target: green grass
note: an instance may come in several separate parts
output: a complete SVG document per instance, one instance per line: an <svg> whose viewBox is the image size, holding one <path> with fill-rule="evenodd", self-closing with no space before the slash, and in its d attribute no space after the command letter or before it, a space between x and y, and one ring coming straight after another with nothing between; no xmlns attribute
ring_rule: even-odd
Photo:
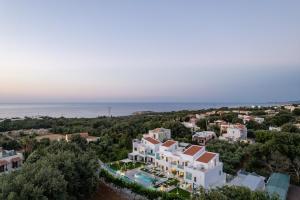
<svg viewBox="0 0 300 200"><path fill-rule="evenodd" d="M164 183L170 186L175 186L180 182L176 179L174 178L170 178L165 182Z"/></svg>
<svg viewBox="0 0 300 200"><path fill-rule="evenodd" d="M119 161L112 163L109 165L112 169L117 171L120 170L129 170L137 168L143 166L143 163L138 163L140 162L135 163L131 162L129 163L117 162Z"/></svg>
<svg viewBox="0 0 300 200"><path fill-rule="evenodd" d="M170 193L177 194L178 191L178 195L178 196L183 197L185 199L190 199L191 197L191 196L190 192L187 191L180 188L176 188L172 190L168 193Z"/></svg>

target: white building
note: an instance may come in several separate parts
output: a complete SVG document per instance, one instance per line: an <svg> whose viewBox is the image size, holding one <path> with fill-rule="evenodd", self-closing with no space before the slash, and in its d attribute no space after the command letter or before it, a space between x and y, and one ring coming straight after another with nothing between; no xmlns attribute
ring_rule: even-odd
<svg viewBox="0 0 300 200"><path fill-rule="evenodd" d="M219 139L226 139L231 141L246 140L247 138L247 129L245 125L239 124L230 124L227 129L227 133L226 133L219 137Z"/></svg>
<svg viewBox="0 0 300 200"><path fill-rule="evenodd" d="M192 136L192 140L197 142L200 145L206 145L207 142L215 138L216 138L216 136L215 132L211 131L203 131L201 132L197 132Z"/></svg>
<svg viewBox="0 0 300 200"><path fill-rule="evenodd" d="M280 132L281 131L281 127L274 127L270 126L269 129L269 131L276 131Z"/></svg>
<svg viewBox="0 0 300 200"><path fill-rule="evenodd" d="M157 128L153 130L149 130L148 134L144 134L143 138L144 137L150 137L160 141L161 142L165 141L166 140L171 139L171 130L169 129L161 128Z"/></svg>
<svg viewBox="0 0 300 200"><path fill-rule="evenodd" d="M129 159L136 161L143 161L154 165L164 171L169 175L172 176L172 175L183 181L187 184L190 189L197 188L201 186L208 188L218 186L225 184L225 175L223 172L223 163L219 161L219 154L211 152L207 152L205 149L205 146L191 145L187 148L179 146L178 142L173 140L168 140L163 143L153 138L147 136L139 140L133 140L133 152L129 154Z"/></svg>
<svg viewBox="0 0 300 200"><path fill-rule="evenodd" d="M17 153L13 150L7 151L9 150L2 150L2 148L1 147L0 158L0 173L13 171L14 170L19 168L22 164L23 159L23 155L21 153Z"/></svg>
<svg viewBox="0 0 300 200"><path fill-rule="evenodd" d="M244 124L250 121L254 121L260 124L262 124L264 122L264 118L260 117L256 117L247 115L238 115L238 118L242 119L244 123Z"/></svg>
<svg viewBox="0 0 300 200"><path fill-rule="evenodd" d="M265 177L257 175L257 174L243 171L239 171L236 177L228 183L228 185L233 186L239 186L246 187L253 191L264 191L265 189Z"/></svg>

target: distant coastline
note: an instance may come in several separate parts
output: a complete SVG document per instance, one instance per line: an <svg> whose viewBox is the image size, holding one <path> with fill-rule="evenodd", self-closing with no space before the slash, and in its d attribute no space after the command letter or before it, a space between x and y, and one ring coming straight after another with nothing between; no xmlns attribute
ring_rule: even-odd
<svg viewBox="0 0 300 200"><path fill-rule="evenodd" d="M42 116L57 117L78 117L91 118L101 116L126 116L134 114L148 113L157 112L168 112L184 110L198 110L211 108L230 107L249 107L254 105L257 106L269 106L276 105L287 104L288 102L276 103L7 103L0 103L0 118L11 118L34 117Z"/></svg>

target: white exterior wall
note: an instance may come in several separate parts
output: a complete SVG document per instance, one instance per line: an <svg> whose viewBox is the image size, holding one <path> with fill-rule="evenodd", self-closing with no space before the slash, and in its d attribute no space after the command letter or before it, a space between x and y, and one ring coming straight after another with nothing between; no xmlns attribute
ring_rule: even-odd
<svg viewBox="0 0 300 200"><path fill-rule="evenodd" d="M226 180L226 177L224 173L223 172L223 163L219 163L218 165L213 168L210 169L206 171L205 175L204 186L205 188L209 188L213 185L221 184L225 184Z"/></svg>
<svg viewBox="0 0 300 200"><path fill-rule="evenodd" d="M157 129L151 130L150 129L147 135L148 136L158 140L162 142L163 141L170 139L171 139L171 130L169 129L160 128L159 132Z"/></svg>
<svg viewBox="0 0 300 200"><path fill-rule="evenodd" d="M227 132L226 137L232 138L235 141L241 139L247 139L247 129L232 128L228 127L230 128L227 128Z"/></svg>

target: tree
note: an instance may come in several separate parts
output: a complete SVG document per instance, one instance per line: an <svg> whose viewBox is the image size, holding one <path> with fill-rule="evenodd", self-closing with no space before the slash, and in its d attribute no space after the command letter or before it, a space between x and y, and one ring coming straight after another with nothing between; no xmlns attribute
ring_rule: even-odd
<svg viewBox="0 0 300 200"><path fill-rule="evenodd" d="M297 116L300 116L300 108L295 108L297 109L294 109L292 113Z"/></svg>
<svg viewBox="0 0 300 200"><path fill-rule="evenodd" d="M91 195L96 189L98 181L98 174L97 176L98 164L97 159L95 159L96 155L86 147L82 148L74 142L55 142L49 146L35 150L28 158L26 162L20 170L4 176L0 176L0 199L48 199L85 199Z"/></svg>
<svg viewBox="0 0 300 200"><path fill-rule="evenodd" d="M281 128L282 132L289 132L293 133L300 132L300 131L297 127L290 123L287 123L283 125L282 126Z"/></svg>
<svg viewBox="0 0 300 200"><path fill-rule="evenodd" d="M205 119L199 119L201 120L197 121L196 125L201 128L201 129L206 131L207 129L207 120Z"/></svg>
<svg viewBox="0 0 300 200"><path fill-rule="evenodd" d="M272 138L274 134L275 133L271 131L261 130L257 130L259 131L255 131L255 138L256 142L264 143L272 139Z"/></svg>

